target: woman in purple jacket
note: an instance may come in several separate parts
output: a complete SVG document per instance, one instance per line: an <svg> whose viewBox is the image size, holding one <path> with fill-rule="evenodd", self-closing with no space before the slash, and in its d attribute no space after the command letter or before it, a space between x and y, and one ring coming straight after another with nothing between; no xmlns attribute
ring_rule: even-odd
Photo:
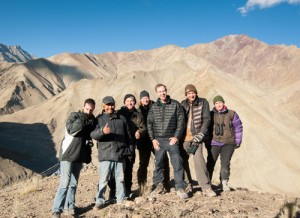
<svg viewBox="0 0 300 218"><path fill-rule="evenodd" d="M222 96L218 95L213 98L214 107L211 113L211 123L210 128L211 140L208 147L208 153L207 168L209 172L211 179L214 169L214 167L219 155L220 155L221 161L220 180L221 179L223 191L231 191L228 183L230 172L230 161L235 149L239 148L242 142L243 128L242 123L238 115L235 111L227 109L225 102Z"/></svg>

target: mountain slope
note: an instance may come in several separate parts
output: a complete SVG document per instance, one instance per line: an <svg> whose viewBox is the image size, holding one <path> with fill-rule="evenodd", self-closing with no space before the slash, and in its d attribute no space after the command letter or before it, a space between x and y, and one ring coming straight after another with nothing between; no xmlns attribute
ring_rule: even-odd
<svg viewBox="0 0 300 218"><path fill-rule="evenodd" d="M3 44L0 43L0 63L1 61L12 62L25 62L33 59L33 58L29 53L24 50L19 46L7 46Z"/></svg>
<svg viewBox="0 0 300 218"><path fill-rule="evenodd" d="M186 84L192 83L197 87L199 95L208 99L212 108L212 98L217 94L222 94L228 107L237 111L244 124L244 136L242 147L235 152L232 161L232 170L230 183L232 186L273 193L282 193L295 196L300 194L300 188L297 182L300 178L300 165L298 158L300 154L299 142L299 112L297 108L298 102L300 74L298 68L299 48L279 46L274 48L258 41L245 36L229 36L208 44L191 46L185 49L175 46L168 46L148 51L137 51L126 53L108 53L96 55L90 54L60 54L47 59L41 59L23 64L6 64L0 72L1 84L6 84L0 93L9 97L17 85L10 85L24 80L28 87L21 92L28 103L23 103L24 109L0 117L0 122L7 122L27 124L44 124L50 131L44 133L46 138L50 137L57 150L63 136L65 121L69 113L81 109L83 100L90 97L95 99L97 104L95 114L101 111L101 99L108 94L114 96L117 102L117 108L122 106L124 94L131 93L138 97L140 91L145 89L149 91L152 99L156 99L154 87L157 83L163 83L167 85L169 94L174 98L180 101L184 99L184 88ZM23 138L16 136L14 129L6 132L3 138L15 138L17 144L22 145ZM288 63L297 69L286 68L279 59L289 55ZM218 167L212 181L218 183ZM36 149L40 151L42 144L35 143ZM26 130L21 128L20 135L24 135ZM281 75L285 69L287 77ZM36 101L32 100L31 96L35 97ZM4 102L0 107L6 107ZM222 64L227 62L231 64Z"/></svg>

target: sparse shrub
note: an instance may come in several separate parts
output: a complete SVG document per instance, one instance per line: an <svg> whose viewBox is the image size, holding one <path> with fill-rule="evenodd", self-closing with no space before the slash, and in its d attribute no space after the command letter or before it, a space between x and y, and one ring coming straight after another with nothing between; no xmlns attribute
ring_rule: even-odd
<svg viewBox="0 0 300 218"><path fill-rule="evenodd" d="M34 177L30 179L23 183L23 188L21 188L20 193L21 195L25 195L29 193L38 191L42 190L42 189L39 184L40 184L40 181L38 177Z"/></svg>

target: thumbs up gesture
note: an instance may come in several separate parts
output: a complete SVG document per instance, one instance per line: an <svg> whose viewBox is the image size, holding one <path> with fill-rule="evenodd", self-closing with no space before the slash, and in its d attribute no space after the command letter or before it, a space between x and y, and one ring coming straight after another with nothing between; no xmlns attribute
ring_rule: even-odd
<svg viewBox="0 0 300 218"><path fill-rule="evenodd" d="M111 130L109 126L108 127L108 123L106 123L106 124L103 128L102 130L105 135L108 134L110 134Z"/></svg>

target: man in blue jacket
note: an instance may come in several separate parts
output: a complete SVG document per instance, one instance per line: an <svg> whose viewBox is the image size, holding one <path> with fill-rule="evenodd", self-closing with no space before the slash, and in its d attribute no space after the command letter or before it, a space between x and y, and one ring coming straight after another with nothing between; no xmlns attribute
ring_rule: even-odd
<svg viewBox="0 0 300 218"><path fill-rule="evenodd" d="M69 215L75 214L75 196L78 180L83 163L91 163L91 149L92 141L90 135L91 132L95 129L96 123L95 117L93 116L93 112L95 108L95 101L92 99L86 99L84 102L84 106L83 111L76 112L72 112L68 118L66 124L66 131L65 136L61 144L59 155L60 165L60 170L61 174L59 186L55 196L53 207L53 213L52 217L60 217L61 213L65 210Z"/></svg>

